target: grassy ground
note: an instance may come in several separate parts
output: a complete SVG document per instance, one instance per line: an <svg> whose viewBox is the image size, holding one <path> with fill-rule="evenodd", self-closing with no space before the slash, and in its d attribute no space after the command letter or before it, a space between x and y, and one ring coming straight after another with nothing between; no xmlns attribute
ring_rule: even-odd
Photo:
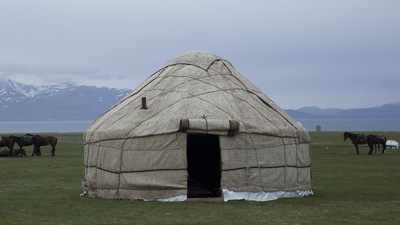
<svg viewBox="0 0 400 225"><path fill-rule="evenodd" d="M59 138L55 157L50 157L50 147L43 147L41 157L12 158L0 158L0 224L246 224L397 224L400 220L400 150L389 150L383 155L367 155L369 149L360 147L360 155L356 155L350 140L343 141L341 132L312 132L311 152L314 196L303 198L282 199L268 202L258 202L236 201L216 203L203 203L183 202L171 203L93 199L78 196L82 191L80 186L83 173L83 146L81 133L52 134ZM387 138L400 140L400 132L386 132ZM32 153L32 147L26 147L28 156Z"/></svg>

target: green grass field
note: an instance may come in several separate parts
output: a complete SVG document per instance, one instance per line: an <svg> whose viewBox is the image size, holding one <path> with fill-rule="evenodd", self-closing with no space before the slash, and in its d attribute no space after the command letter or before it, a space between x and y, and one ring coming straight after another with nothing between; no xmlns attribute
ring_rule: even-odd
<svg viewBox="0 0 400 225"><path fill-rule="evenodd" d="M311 150L312 164L313 188L315 195L303 198L282 199L268 202L259 202L237 201L210 203L178 202L171 203L118 200L91 199L78 196L82 193L81 178L83 174L83 154L82 133L70 133L52 134L59 138L55 157L50 157L50 146L42 147L42 157L30 157L33 147L26 147L28 157L20 158L0 158L0 224L142 224L305 224L398 224L400 220L400 149L390 149L383 155L367 155L368 151L366 147L360 148L360 155L356 155L354 148L349 140L343 141L342 132L312 132ZM383 132L390 139L400 139L400 132Z"/></svg>

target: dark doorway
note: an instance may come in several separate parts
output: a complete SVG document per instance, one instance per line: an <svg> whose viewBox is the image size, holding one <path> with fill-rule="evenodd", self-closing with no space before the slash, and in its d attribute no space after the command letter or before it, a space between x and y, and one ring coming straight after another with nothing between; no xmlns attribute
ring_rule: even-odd
<svg viewBox="0 0 400 225"><path fill-rule="evenodd" d="M221 158L219 136L215 135L199 134L187 134L187 154L188 172L189 176L188 181L188 198L198 198L217 197L221 197L220 183L221 175Z"/></svg>

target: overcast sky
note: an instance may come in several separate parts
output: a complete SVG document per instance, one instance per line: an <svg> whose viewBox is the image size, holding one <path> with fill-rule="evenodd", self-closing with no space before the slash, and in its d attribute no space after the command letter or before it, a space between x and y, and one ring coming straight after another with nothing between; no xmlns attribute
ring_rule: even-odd
<svg viewBox="0 0 400 225"><path fill-rule="evenodd" d="M400 1L396 0L291 0L246 0L164 0L138 0L0 0L0 79L8 78L27 84L45 84L65 82L73 82L77 84L134 89L169 60L189 51L202 50L216 54L231 62L234 67L281 107L287 109L296 109L303 106L317 106L323 108L358 108L376 106L400 101Z"/></svg>

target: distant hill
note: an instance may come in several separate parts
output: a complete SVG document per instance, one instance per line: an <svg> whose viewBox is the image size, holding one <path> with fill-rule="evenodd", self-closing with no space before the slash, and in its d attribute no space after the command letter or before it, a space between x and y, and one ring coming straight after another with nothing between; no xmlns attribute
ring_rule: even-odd
<svg viewBox="0 0 400 225"><path fill-rule="evenodd" d="M327 116L331 116L341 112L344 109L334 108L323 109L313 106L305 106L307 107L303 107L297 110L298 111L309 114L310 115Z"/></svg>
<svg viewBox="0 0 400 225"><path fill-rule="evenodd" d="M300 118L303 119L307 119L318 118L320 117L314 114L310 114L305 112L303 112L299 110L288 109L286 110L285 110L290 116L296 119Z"/></svg>
<svg viewBox="0 0 400 225"><path fill-rule="evenodd" d="M67 83L53 85L37 86L24 84L10 80L0 80L0 120L4 121L21 120L94 120L133 90L125 89L120 90L108 88L100 88L92 86L83 86Z"/></svg>
<svg viewBox="0 0 400 225"><path fill-rule="evenodd" d="M335 108L327 109L323 109L316 107L303 107L296 110L286 110L293 118L298 119L321 118L347 119L352 119L356 118L363 119L381 119L385 118L388 119L400 119L400 103L395 103L387 104L375 107L368 108L350 109L341 109Z"/></svg>

